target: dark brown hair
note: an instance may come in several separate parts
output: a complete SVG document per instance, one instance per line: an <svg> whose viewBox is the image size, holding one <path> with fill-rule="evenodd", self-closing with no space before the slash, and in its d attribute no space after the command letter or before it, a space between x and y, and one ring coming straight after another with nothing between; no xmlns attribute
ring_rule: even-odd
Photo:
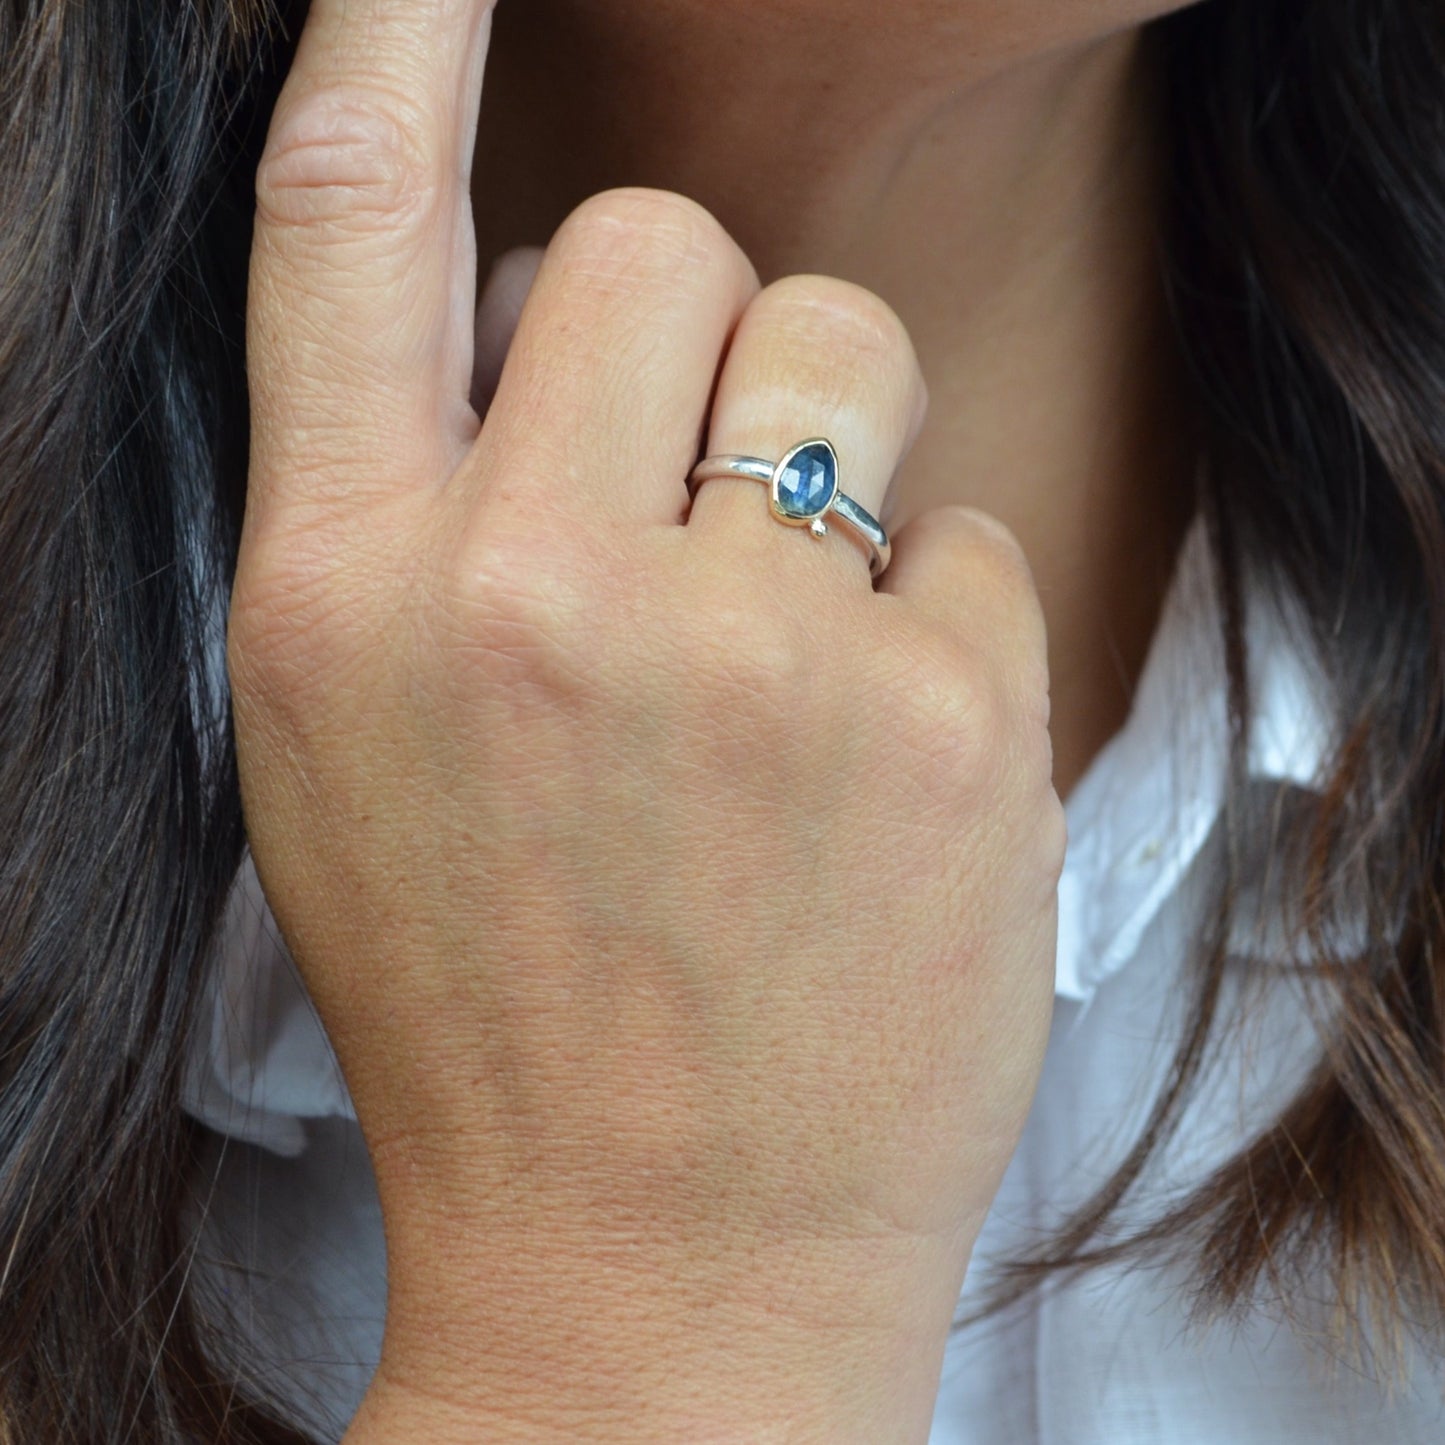
<svg viewBox="0 0 1445 1445"><path fill-rule="evenodd" d="M246 399L240 342L250 205L244 153L251 140L236 101L247 93L258 6L199 0L0 0L0 660L0 1416L10 1442L209 1441L302 1445L207 1363L204 1318L189 1285L197 1127L179 1111L179 1067L196 1008L200 971L242 854L243 836L218 647L244 485Z"/></svg>
<svg viewBox="0 0 1445 1445"><path fill-rule="evenodd" d="M1445 497L1445 27L1439 0L1211 0L1156 24L1151 37L1165 79L1174 188L1165 211L1164 276L1193 373L1209 462L1200 494L1223 592L1236 738L1218 909L1199 948L1189 1029L1148 1127L1118 1174L1014 1284L1136 1250L1188 1250L1205 1303L1245 1304L1266 1273L1284 1296L1324 1265L1347 1307L1438 1322L1445 1303ZM0 0L0 777L0 1435L12 1440L300 1445L306 1437L264 1405L260 1384L218 1364L213 1318L191 1284L200 1131L179 1109L180 1066L243 838L218 648L244 486L246 398L241 348L251 177L287 41L264 25L264 0ZM1325 1041L1316 1071L1261 1139L1152 1227L1118 1236L1113 1223L1169 1139L1222 1027L1227 924L1243 869L1263 844L1285 872L1290 926L1315 957L1312 1016ZM1257 812L1244 779L1244 580L1253 576L1296 599L1341 710L1341 740L1318 807ZM1364 909L1367 944L1342 954L1335 909Z"/></svg>
<svg viewBox="0 0 1445 1445"><path fill-rule="evenodd" d="M1191 368L1206 453L1198 502L1210 533L1229 664L1232 759L1213 903L1197 945L1182 1038L1167 1081L1124 1164L1034 1258L1012 1262L998 1308L1055 1275L1126 1257L1171 1255L1192 1267L1196 1319L1243 1310L1266 1298L1292 1312L1330 1285L1336 1349L1383 1366L1412 1327L1439 1353L1445 1324L1445 415L1445 8L1430 0L1212 0L1159 23L1149 38L1162 71L1171 162L1161 250L1180 343ZM1192 1091L1273 978L1237 957L1241 899L1266 867L1279 881L1280 922L1294 942L1301 1029L1319 1032L1321 1052L1309 1078L1240 1154L1143 1228L1118 1225L1173 1139ZM1249 693L1244 645L1246 593L1294 600L1301 650L1318 667L1339 719L1318 802L1249 783L1247 764Z"/></svg>

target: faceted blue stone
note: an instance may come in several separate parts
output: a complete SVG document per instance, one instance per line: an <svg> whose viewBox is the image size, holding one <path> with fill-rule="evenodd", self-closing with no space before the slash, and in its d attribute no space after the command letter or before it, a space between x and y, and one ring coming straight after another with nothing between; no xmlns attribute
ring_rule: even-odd
<svg viewBox="0 0 1445 1445"><path fill-rule="evenodd" d="M824 512L832 501L837 489L837 460L830 447L822 442L813 442L796 450L787 458L778 478L777 495L778 510L793 518L813 518Z"/></svg>

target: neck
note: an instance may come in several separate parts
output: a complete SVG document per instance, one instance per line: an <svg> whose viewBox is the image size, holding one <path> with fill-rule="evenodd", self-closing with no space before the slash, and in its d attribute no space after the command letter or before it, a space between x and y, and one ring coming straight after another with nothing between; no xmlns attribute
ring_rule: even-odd
<svg viewBox="0 0 1445 1445"><path fill-rule="evenodd" d="M531 0L499 8L477 159L478 194L509 199L478 214L481 262L518 243L541 244L575 203L613 184L653 185L682 192L708 206L750 256L763 281L800 270L838 275L877 291L909 325L931 392L930 420L900 471L883 518L895 532L926 507L956 501L986 508L1015 530L1031 560L1049 624L1057 786L1065 793L1125 716L1188 511L1191 456L1157 279L1155 228L1158 169L1152 87L1133 31L1031 57L1010 55L1006 36L985 47L945 14L890 28L859 20L820 22L812 6L737 7L710 0Z"/></svg>

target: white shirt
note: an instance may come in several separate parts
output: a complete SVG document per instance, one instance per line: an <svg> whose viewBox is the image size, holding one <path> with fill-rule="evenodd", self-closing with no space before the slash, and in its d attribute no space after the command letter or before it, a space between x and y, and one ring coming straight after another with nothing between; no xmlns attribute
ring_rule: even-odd
<svg viewBox="0 0 1445 1445"><path fill-rule="evenodd" d="M1186 541L1126 726L1098 756L1066 802L1070 838L1060 892L1056 1017L1043 1078L1022 1140L976 1250L960 1311L981 1296L994 1259L1018 1254L1113 1171L1153 1100L1180 1026L1184 963L1222 803L1226 740L1225 688L1203 532L1196 526ZM203 1270L231 1308L236 1337L260 1346L275 1367L261 1382L328 1440L341 1436L377 1361L385 1306L385 1256L373 1176L341 1073L248 865L237 884L229 941L212 974L212 1028L190 1062L186 1108L223 1135ZM1185 1275L1166 1267L1113 1266L1050 1287L1004 1317L951 1338L929 1445L1436 1445L1445 1440L1445 1378L1423 1352L1391 1388L1306 1342L1263 1305L1241 1323L1190 1329ZM1281 968L1266 1005L1196 1098L1154 1187L1168 1191L1200 1179L1267 1121L1312 1059L1316 1040ZM1256 706L1250 737L1250 770L1259 787L1310 787L1330 740L1330 715L1294 631L1264 604L1251 608L1248 638ZM1271 967L1254 938L1249 968Z"/></svg>

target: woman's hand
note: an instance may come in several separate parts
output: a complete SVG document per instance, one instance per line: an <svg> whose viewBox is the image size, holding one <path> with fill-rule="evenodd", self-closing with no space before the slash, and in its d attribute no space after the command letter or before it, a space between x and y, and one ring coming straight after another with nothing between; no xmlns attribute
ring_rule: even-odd
<svg viewBox="0 0 1445 1445"><path fill-rule="evenodd" d="M588 201L560 228L539 268L484 424L471 407L474 263L466 180L488 24L479 0L316 0L261 166L249 333L254 430L250 491L229 642L244 796L258 871L340 1056L376 1168L388 1238L390 1302L382 1368L356 1428L377 1439L427 1416L427 1438L744 1439L897 1440L925 1435L947 1327L975 1234L1015 1142L1033 1088L1048 1020L1061 813L1050 783L1043 626L1023 560L1000 529L962 508L934 511L905 528L878 591L842 525L821 542L774 522L756 483L708 481L688 516L685 478L699 447L776 456L807 434L835 440L846 490L874 513L922 415L923 390L906 333L880 300L840 281L798 276L761 290L746 257L699 206L664 192L611 192Z"/></svg>

